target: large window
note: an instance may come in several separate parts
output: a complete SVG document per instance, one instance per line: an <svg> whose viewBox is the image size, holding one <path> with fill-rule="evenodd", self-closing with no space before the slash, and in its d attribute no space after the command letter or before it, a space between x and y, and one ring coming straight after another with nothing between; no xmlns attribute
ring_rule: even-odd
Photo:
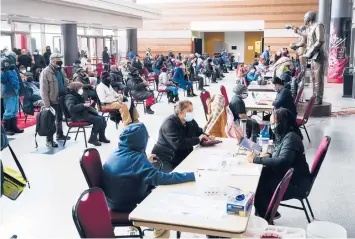
<svg viewBox="0 0 355 239"><path fill-rule="evenodd" d="M11 32L12 31L11 24L7 24L9 23L6 21L1 21L1 31L7 31Z"/></svg>
<svg viewBox="0 0 355 239"><path fill-rule="evenodd" d="M30 43L31 48L30 51L32 52L36 49L40 51L40 52L42 51L41 48L42 48L41 41L41 33L31 33L31 45Z"/></svg>
<svg viewBox="0 0 355 239"><path fill-rule="evenodd" d="M10 50L12 49L11 36L9 35L1 35L0 38L0 50L2 50L6 48L6 49Z"/></svg>

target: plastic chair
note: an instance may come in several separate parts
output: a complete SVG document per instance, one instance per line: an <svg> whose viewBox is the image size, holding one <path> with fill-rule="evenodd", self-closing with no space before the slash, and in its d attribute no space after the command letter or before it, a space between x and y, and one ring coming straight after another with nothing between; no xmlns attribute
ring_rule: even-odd
<svg viewBox="0 0 355 239"><path fill-rule="evenodd" d="M205 116L207 121L208 119L207 114L208 116L208 111L207 100L211 98L211 96L209 92L207 91L203 91L205 92L201 92L200 97L204 110Z"/></svg>
<svg viewBox="0 0 355 239"><path fill-rule="evenodd" d="M303 200L305 200L309 209L310 212L313 219L315 218L309 202L308 197L310 193L316 178L319 172L321 166L324 160L331 141L331 137L327 136L325 136L319 146L310 171L311 175L311 185L304 198L298 198L302 205L302 207L293 206L285 204L281 204L279 205L283 206L304 211L306 216L309 223L311 222L305 206Z"/></svg>
<svg viewBox="0 0 355 239"><path fill-rule="evenodd" d="M98 102L97 103L99 112L101 112L101 115L106 118L106 120L107 122L110 116L110 113L116 113L114 114L120 113L119 110L114 109L102 108L101 102L98 96L97 98ZM115 122L116 128L117 129L118 129L118 125L117 121Z"/></svg>
<svg viewBox="0 0 355 239"><path fill-rule="evenodd" d="M102 179L103 171L101 159L100 155L96 148L89 148L84 151L82 156L80 160L80 166L81 168L89 188L97 187L102 189ZM129 213L123 213L112 211L108 209L109 213L109 217L111 218L111 223L113 227L125 227L134 226L129 219ZM129 238L136 237L143 238L143 233L140 227L134 227L138 229L139 235L135 235L119 236L120 237L131 237Z"/></svg>
<svg viewBox="0 0 355 239"><path fill-rule="evenodd" d="M312 111L312 109L315 103L316 97L315 93L310 99L308 103L304 114L302 120L301 118L297 118L296 121L298 125L300 128L305 130L307 137L310 143L311 141L308 132L305 125L308 121L309 118Z"/></svg>
<svg viewBox="0 0 355 239"><path fill-rule="evenodd" d="M106 200L103 191L99 188L91 188L84 191L80 196L76 204L73 206L72 213L73 220L76 227L81 238L115 238L114 232L111 223Z"/></svg>
<svg viewBox="0 0 355 239"><path fill-rule="evenodd" d="M132 96L131 91L130 89L129 91L129 95L133 101L134 104L137 108L137 105L141 104L142 106L143 104L144 113L146 113L146 100L138 100Z"/></svg>
<svg viewBox="0 0 355 239"><path fill-rule="evenodd" d="M292 168L287 171L287 172L275 190L272 198L270 202L266 213L264 219L271 225L273 225L273 219L276 213L282 199L287 189L294 171L293 168Z"/></svg>
<svg viewBox="0 0 355 239"><path fill-rule="evenodd" d="M160 101L164 93L166 93L168 97L168 95L169 91L166 89L158 89L157 92L158 92L157 97L158 98L156 98L158 102Z"/></svg>
<svg viewBox="0 0 355 239"><path fill-rule="evenodd" d="M220 87L220 91L223 96L224 96L225 100L225 105L228 106L229 105L229 101L227 93L225 88L224 85L221 85Z"/></svg>
<svg viewBox="0 0 355 239"><path fill-rule="evenodd" d="M301 87L298 92L297 94L294 102L296 106L297 106L300 100L304 90L304 87Z"/></svg>

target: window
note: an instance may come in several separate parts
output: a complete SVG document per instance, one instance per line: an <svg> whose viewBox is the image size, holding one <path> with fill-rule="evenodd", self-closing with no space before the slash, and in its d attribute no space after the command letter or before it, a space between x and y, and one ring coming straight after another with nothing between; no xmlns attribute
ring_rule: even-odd
<svg viewBox="0 0 355 239"><path fill-rule="evenodd" d="M31 33L31 52L32 52L36 49L40 51L42 54L41 50L42 52L41 45L41 34L39 33Z"/></svg>
<svg viewBox="0 0 355 239"><path fill-rule="evenodd" d="M77 27L77 35L84 35L85 34L84 29L84 27Z"/></svg>
<svg viewBox="0 0 355 239"><path fill-rule="evenodd" d="M32 24L31 23L30 28L31 33L40 33L41 31L41 29L40 24Z"/></svg>
<svg viewBox="0 0 355 239"><path fill-rule="evenodd" d="M113 30L111 30L103 29L103 36L113 36L114 34Z"/></svg>
<svg viewBox="0 0 355 239"><path fill-rule="evenodd" d="M1 35L0 38L0 50L2 50L6 48L6 49L11 50L12 50L11 37L10 35Z"/></svg>
<svg viewBox="0 0 355 239"><path fill-rule="evenodd" d="M30 25L28 23L24 23L14 22L14 30L20 32L29 32L30 28Z"/></svg>
<svg viewBox="0 0 355 239"><path fill-rule="evenodd" d="M103 32L102 29L98 29L88 28L87 31L87 35L96 36L102 36Z"/></svg>
<svg viewBox="0 0 355 239"><path fill-rule="evenodd" d="M58 25L45 25L45 33L54 33L61 34L61 27Z"/></svg>
<svg viewBox="0 0 355 239"><path fill-rule="evenodd" d="M1 31L12 31L11 24L8 24L7 21L1 21Z"/></svg>

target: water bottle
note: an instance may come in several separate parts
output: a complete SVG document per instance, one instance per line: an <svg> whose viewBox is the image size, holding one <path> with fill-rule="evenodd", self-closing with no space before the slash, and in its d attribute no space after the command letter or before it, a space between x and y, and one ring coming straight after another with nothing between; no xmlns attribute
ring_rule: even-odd
<svg viewBox="0 0 355 239"><path fill-rule="evenodd" d="M247 120L248 119L241 119L240 122L240 126L243 133L243 135L246 139L247 136L246 131L247 126L246 128Z"/></svg>
<svg viewBox="0 0 355 239"><path fill-rule="evenodd" d="M261 130L260 134L262 138L269 138L270 137L269 132L269 125L265 125L263 129Z"/></svg>
<svg viewBox="0 0 355 239"><path fill-rule="evenodd" d="M274 151L274 147L273 140L270 139L268 145L267 149L267 153L272 154Z"/></svg>

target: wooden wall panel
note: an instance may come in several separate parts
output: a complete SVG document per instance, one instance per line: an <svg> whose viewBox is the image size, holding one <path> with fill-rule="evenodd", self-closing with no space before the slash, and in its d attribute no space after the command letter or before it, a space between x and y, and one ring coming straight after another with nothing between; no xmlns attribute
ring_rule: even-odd
<svg viewBox="0 0 355 239"><path fill-rule="evenodd" d="M170 4L151 4L148 6L161 10L162 15L162 19L158 20L144 20L142 30L148 31L169 30L190 30L191 21L222 21L245 20L264 20L265 29L282 29L288 24L299 26L303 24L303 20L304 14L308 11L318 11L318 0L247 0L225 1L221 2L217 1L211 2L189 2L180 3L177 1L173 6ZM266 38L265 45L270 45L272 49L278 49L284 47L289 47L290 42L295 42L296 38L288 38L277 37L273 38ZM154 39L149 39L149 44L154 45L155 49L160 50L164 53L169 48L173 49L175 44L166 41L154 42ZM191 51L191 39L189 44L189 50L187 46L176 45L180 49L184 49L187 51ZM147 47L143 40L138 39L138 44L143 46L139 49ZM206 50L210 51L207 46Z"/></svg>
<svg viewBox="0 0 355 239"><path fill-rule="evenodd" d="M261 41L261 40L263 36L263 32L245 32L245 36L244 51L244 63L249 64L253 63L254 62L255 46L255 41ZM253 49L248 50L248 46L253 46Z"/></svg>
<svg viewBox="0 0 355 239"><path fill-rule="evenodd" d="M205 33L204 34L204 47L205 52L209 54L209 55L213 55L214 51L214 44L217 40L218 41L224 42L224 32L207 32Z"/></svg>
<svg viewBox="0 0 355 239"><path fill-rule="evenodd" d="M192 40L189 38L169 39L145 38L141 38L139 39L138 40L138 53L140 56L144 56L148 48L152 48L151 49L153 55L158 54L162 54L167 55L168 51L171 50L175 52L176 55L179 51L180 52L184 55L190 53L191 51Z"/></svg>

